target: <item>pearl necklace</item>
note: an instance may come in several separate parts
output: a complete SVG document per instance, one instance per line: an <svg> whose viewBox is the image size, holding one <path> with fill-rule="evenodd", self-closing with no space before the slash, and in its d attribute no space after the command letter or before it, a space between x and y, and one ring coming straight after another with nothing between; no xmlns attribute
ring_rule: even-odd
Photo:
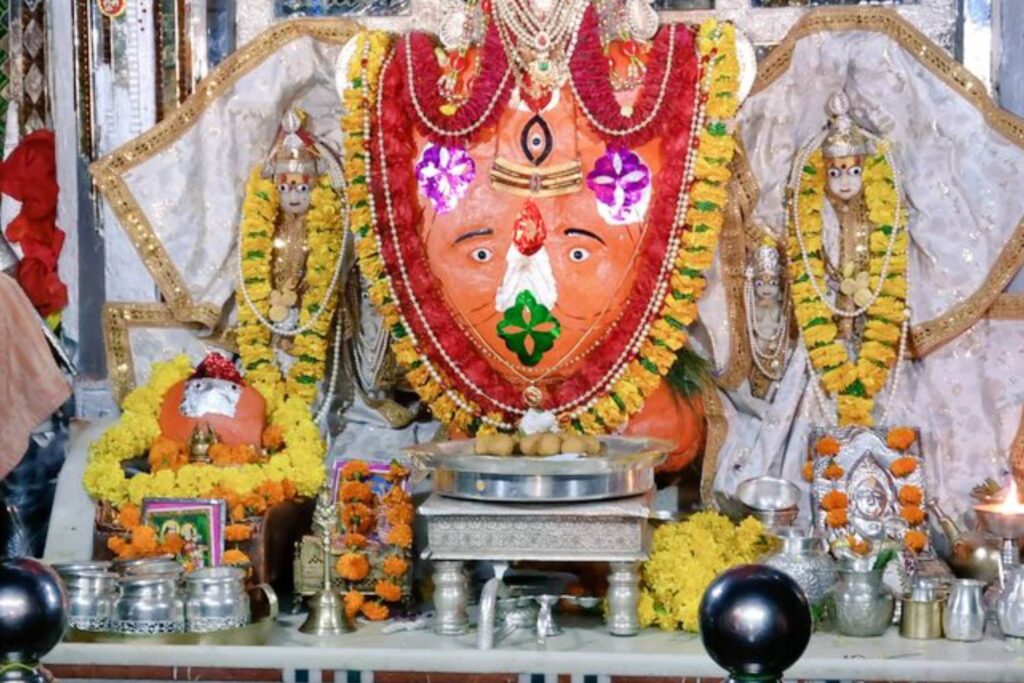
<svg viewBox="0 0 1024 683"><path fill-rule="evenodd" d="M411 102L420 122L435 134L446 137L462 137L470 135L486 123L505 90L509 79L513 72L511 65L507 67L500 83L484 111L479 118L460 129L447 129L435 123L427 114L420 103L416 89L415 82L411 36L405 36L405 52L407 71L408 88Z"/></svg>
<svg viewBox="0 0 1024 683"><path fill-rule="evenodd" d="M796 199L801 196L802 186L802 171L813 151L823 142L825 133L821 132L802 149L798 164L794 166L795 179L791 179L792 187L791 213L796 237L800 248L804 272L807 276L817 297L836 315L845 318L855 318L867 312L880 296L888 275L896 238L900 229L903 193L898 168L893 162L890 149L885 151L885 157L893 173L893 179L896 197L891 231L880 273L877 287L873 290L869 299L864 305L852 310L843 309L832 302L830 298L823 293L809 263L809 258L800 224L800 216Z"/></svg>
<svg viewBox="0 0 1024 683"><path fill-rule="evenodd" d="M703 93L710 85L709 80L712 73L710 69L702 76L703 84L695 89L693 114L689 134L689 144L673 222L675 229L669 241L658 278L659 284L647 304L642 321L619 357L602 379L581 396L549 409L552 413L560 413L570 409L569 417L574 418L592 408L597 402L596 394L617 381L624 375L628 359L638 353L667 295L668 282L666 275L678 254L681 240L678 227L683 224L689 205L689 189L694 179L697 150L696 140L705 120L706 106L701 101ZM432 329L414 293L401 249L396 248L395 252L399 273L413 308L427 335L447 366L467 386L477 394L505 412L523 416L529 411L505 403L491 396L474 382L448 353ZM380 171L391 238L397 247L399 242L391 189L388 177L386 150L383 136L378 136L378 151L381 167ZM470 414L477 414L477 410L454 389L446 389L445 394L462 410ZM433 379L443 387L446 381L430 359L420 354L425 367ZM480 414L479 419L500 429L513 429L515 425ZM403 312L399 306L398 315L414 346L418 345L415 334ZM378 121L383 119L383 88L378 88L375 107ZM364 112L364 139L371 140L371 117L368 107ZM377 226L377 213L373 192L369 196L369 211L373 224ZM395 56L393 51L385 59L381 69L381 81ZM368 81L364 65L362 84L364 98L369 101ZM394 300L400 300L395 293L392 277L389 273L385 277ZM367 177L373 177L369 164L371 155L367 155ZM366 65L367 45L363 60Z"/></svg>
<svg viewBox="0 0 1024 683"><path fill-rule="evenodd" d="M578 106L593 127L604 134L619 137L631 135L642 130L648 126L657 118L666 96L674 58L676 31L677 26L674 24L669 27L669 45L666 59L667 65L659 87L658 95L652 109L644 119L626 128L613 128L605 125L588 109L579 92L570 69L568 81Z"/></svg>
<svg viewBox="0 0 1024 683"><path fill-rule="evenodd" d="M782 377L785 365L785 359L789 351L789 326L790 298L787 291L782 293L783 306L779 316L779 326L775 333L769 337L759 331L753 303L754 293L749 276L744 285L744 303L747 325L747 334L753 360L757 368L764 376L773 381L778 381Z"/></svg>
<svg viewBox="0 0 1024 683"><path fill-rule="evenodd" d="M556 4L555 10L542 21L537 19L529 8L521 6L521 0L494 0L493 19L509 63L517 64L516 81L520 88L537 97L548 91L559 88L569 76L568 65L575 50L581 25L590 0L562 0ZM524 88L524 73L530 76L530 88ZM529 60L522 54L524 45L532 53ZM551 57L552 52L557 56L557 63Z"/></svg>

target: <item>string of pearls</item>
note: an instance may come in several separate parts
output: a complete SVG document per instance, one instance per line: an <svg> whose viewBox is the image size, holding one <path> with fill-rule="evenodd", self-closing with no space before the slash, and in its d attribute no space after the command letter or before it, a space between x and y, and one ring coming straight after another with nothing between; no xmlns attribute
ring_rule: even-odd
<svg viewBox="0 0 1024 683"><path fill-rule="evenodd" d="M331 297L337 288L343 269L343 265L347 258L347 252L349 248L350 206L348 201L347 184L343 178L341 184L343 198L341 209L343 224L342 241L332 274L331 280L318 304L318 308L304 324L294 327L286 327L276 324L265 317L257 307L252 299L247 287L243 273L243 263L244 257L240 242L237 251L237 266L240 289L245 303L263 327L282 337L295 337L311 329L316 324L327 309Z"/></svg>
<svg viewBox="0 0 1024 683"><path fill-rule="evenodd" d="M411 101L418 118L422 124L437 135L451 137L461 137L469 135L481 127L489 119L501 96L513 71L512 67L508 65L499 85L494 92L491 99L482 115L477 119L461 129L447 129L436 124L425 112L419 100L415 84L411 36L406 36L405 41L405 50L408 86Z"/></svg>
<svg viewBox="0 0 1024 683"><path fill-rule="evenodd" d="M514 28L507 27L499 15L495 14L494 19L496 28L509 64L514 64L518 67L514 73L517 86L523 90L522 72L530 72L530 66L519 52L510 34L510 29L522 42L529 42L529 37L523 37L516 33ZM565 65L569 64L576 48L580 32L579 30L585 15L585 11L578 11L574 17L568 44L564 50L562 56ZM571 79L571 69L566 69L567 74Z"/></svg>
<svg viewBox="0 0 1024 683"><path fill-rule="evenodd" d="M494 0L495 16L513 32L522 44L528 45L536 51L545 51L568 37L586 8L589 0L562 0L556 3L553 11L541 21L528 7L517 0ZM539 42L544 35L549 42L546 46Z"/></svg>
<svg viewBox="0 0 1024 683"><path fill-rule="evenodd" d="M789 347L789 317L791 302L788 292L788 285L782 293L783 303L779 318L779 325L774 334L768 337L760 333L754 313L753 301L755 293L749 277L744 285L744 301L747 325L747 334L754 364L764 376L773 381L777 381L782 378ZM765 347L770 350L764 352Z"/></svg>
<svg viewBox="0 0 1024 683"><path fill-rule="evenodd" d="M619 137L627 136L642 130L651 124L658 116L666 96L674 59L676 31L677 27L674 23L669 30L669 44L667 58L667 65L659 87L658 95L651 111L640 121L633 125L623 128L612 128L599 121L595 115L588 109L580 95L571 72L569 74L569 84L579 108L593 127L604 134Z"/></svg>
<svg viewBox="0 0 1024 683"><path fill-rule="evenodd" d="M805 145L794 171L792 199L790 208L796 237L800 250L805 273L808 277L816 295L834 314L844 318L855 318L867 312L880 296L888 275L896 238L901 229L901 222L903 194L898 170L893 161L890 150L885 151L886 160L892 170L896 197L892 227L877 285L872 292L870 298L864 305L852 310L843 309L834 303L821 289L817 279L810 266L809 257L803 237L798 204L802 189L802 170L813 151L824 138L824 132L812 139L813 146ZM872 135L873 140L879 140Z"/></svg>
<svg viewBox="0 0 1024 683"><path fill-rule="evenodd" d="M334 344L332 360L332 369L328 384L327 391L323 394L322 401L315 418L315 422L320 425L322 430L326 428L325 421L331 407L336 390L341 360L341 355L343 327L343 314L339 309L336 313Z"/></svg>

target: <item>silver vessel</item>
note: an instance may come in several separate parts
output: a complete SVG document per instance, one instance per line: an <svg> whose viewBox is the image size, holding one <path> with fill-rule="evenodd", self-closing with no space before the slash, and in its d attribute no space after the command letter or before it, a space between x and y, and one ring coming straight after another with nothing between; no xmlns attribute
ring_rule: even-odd
<svg viewBox="0 0 1024 683"><path fill-rule="evenodd" d="M1006 637L1024 638L1024 565L1014 565L1005 568L1005 583L998 600L997 607L998 622L1003 633Z"/></svg>
<svg viewBox="0 0 1024 683"><path fill-rule="evenodd" d="M167 554L158 556L142 558L128 559L117 559L110 563L111 570L123 576L129 574L145 573L144 568L147 565L157 564L174 560L175 558L171 555Z"/></svg>
<svg viewBox="0 0 1024 683"><path fill-rule="evenodd" d="M983 600L983 596L986 585L984 581L973 579L957 579L952 585L943 619L943 628L946 639L960 641L977 641L983 639L987 615Z"/></svg>
<svg viewBox="0 0 1024 683"><path fill-rule="evenodd" d="M121 579L121 594L116 604L114 629L118 632L128 634L143 634L150 635L182 632L184 628L184 603L178 591L177 579L166 576L126 576Z"/></svg>
<svg viewBox="0 0 1024 683"><path fill-rule="evenodd" d="M843 635L858 637L870 637L883 635L892 622L895 606L895 598L890 588L883 582L883 570L874 570L854 562L840 564L838 571L838 581L829 592L829 603L837 632Z"/></svg>
<svg viewBox="0 0 1024 683"><path fill-rule="evenodd" d="M107 631L111 628L115 606L118 596L118 575L108 571L99 563L82 563L74 565L68 564L54 566L64 584L68 600L67 621L69 627L83 631Z"/></svg>
<svg viewBox="0 0 1024 683"><path fill-rule="evenodd" d="M672 448L669 442L646 438L606 437L601 439L603 453L594 456L502 457L473 454L473 440L453 441L418 445L406 449L419 469L432 470L434 491L442 495L472 500L510 502L576 502L634 496L652 489L654 485L654 469Z"/></svg>
<svg viewBox="0 0 1024 683"><path fill-rule="evenodd" d="M795 529L779 530L776 536L780 544L778 552L764 560L764 564L784 572L798 583L812 605L820 604L836 581L836 574L834 562L825 550L822 538L814 534Z"/></svg>
<svg viewBox="0 0 1024 683"><path fill-rule="evenodd" d="M219 566L195 570L186 577L185 582L186 591L185 606L185 627L188 632L205 633L243 627L250 622L250 608L249 599L244 587L245 571L237 567Z"/></svg>

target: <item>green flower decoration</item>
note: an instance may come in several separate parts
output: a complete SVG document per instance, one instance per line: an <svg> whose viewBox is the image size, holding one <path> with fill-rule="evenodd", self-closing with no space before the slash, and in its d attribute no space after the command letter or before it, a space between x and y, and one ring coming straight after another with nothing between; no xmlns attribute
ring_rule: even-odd
<svg viewBox="0 0 1024 683"><path fill-rule="evenodd" d="M507 348L517 354L520 362L527 366L532 367L539 363L545 353L551 349L560 334L561 328L559 321L553 316L548 308L537 302L531 291L525 290L518 294L515 305L506 310L503 318L497 325L498 334L504 341Z"/></svg>

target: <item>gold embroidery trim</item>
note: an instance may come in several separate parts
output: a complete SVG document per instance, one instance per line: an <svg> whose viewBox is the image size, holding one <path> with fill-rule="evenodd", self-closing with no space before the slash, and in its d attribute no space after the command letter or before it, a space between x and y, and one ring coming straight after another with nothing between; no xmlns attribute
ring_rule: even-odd
<svg viewBox="0 0 1024 683"><path fill-rule="evenodd" d="M335 44L344 44L361 28L357 23L342 19L294 19L273 26L242 48L230 55L210 74L198 84L194 92L175 112L151 129L93 163L90 168L97 188L107 200L157 285L169 308L179 322L198 323L211 331L222 314L218 306L194 301L183 278L124 180L126 173L166 149L196 124L199 117L217 98L271 55L290 42L304 38Z"/></svg>
<svg viewBox="0 0 1024 683"><path fill-rule="evenodd" d="M751 95L766 89L788 69L797 42L804 37L823 32L868 31L882 33L892 38L937 77L966 99L983 117L989 125L1019 147L1024 148L1024 120L998 107L989 97L983 84L966 69L957 63L916 28L891 9L873 7L869 8L835 8L819 9L803 16L761 64ZM914 356L921 357L962 333L977 321L996 300L1024 263L1024 216L994 263L984 283L972 294L939 317L912 326L910 349Z"/></svg>
<svg viewBox="0 0 1024 683"><path fill-rule="evenodd" d="M987 318L993 320L1016 321L1024 320L1024 293L1002 293L996 299L986 313Z"/></svg>
<svg viewBox="0 0 1024 683"><path fill-rule="evenodd" d="M713 485L716 472L719 453L724 445L728 434L729 425L724 413L724 408L715 383L710 382L705 385L701 395L704 404L706 427L706 438L701 472L700 493L702 502L709 507L713 505Z"/></svg>
<svg viewBox="0 0 1024 683"><path fill-rule="evenodd" d="M115 399L119 405L128 393L135 388L135 373L130 334L132 328L158 328L169 329L176 328L201 330L200 325L183 323L177 319L170 307L162 303L143 303L109 302L104 305L102 316L103 334L105 344L108 375L112 384ZM221 333L215 336L204 338L205 343L233 352L237 349L232 333Z"/></svg>

